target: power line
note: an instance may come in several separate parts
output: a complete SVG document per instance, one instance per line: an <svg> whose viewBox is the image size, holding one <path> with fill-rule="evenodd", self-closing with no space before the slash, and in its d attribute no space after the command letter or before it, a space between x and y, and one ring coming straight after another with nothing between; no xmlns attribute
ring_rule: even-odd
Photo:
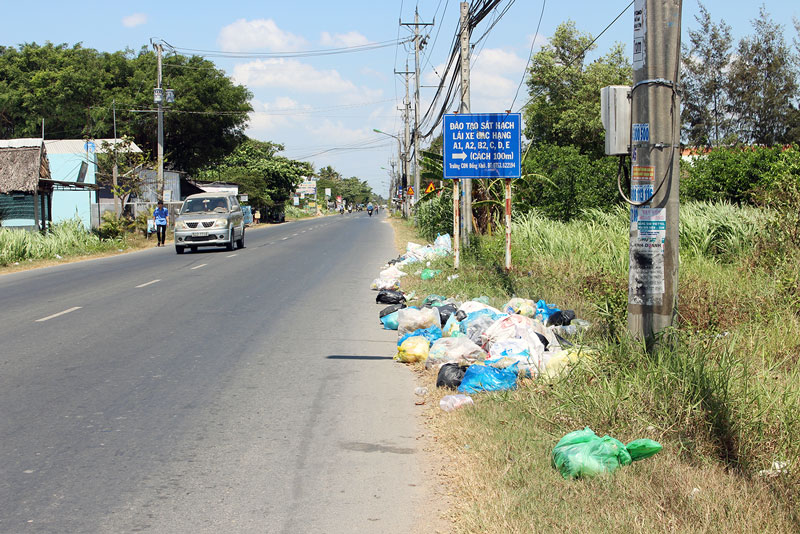
<svg viewBox="0 0 800 534"><path fill-rule="evenodd" d="M170 49L176 52L187 53L202 57L211 57L245 59L270 58L300 58L344 54L368 51L398 45L409 41L394 39L392 40L369 43L347 47L313 50L290 52L265 52L261 53L253 52L235 52L215 50L199 49L175 46L169 44L162 40Z"/></svg>
<svg viewBox="0 0 800 534"><path fill-rule="evenodd" d="M523 71L522 77L515 92L514 98L511 104L508 109L513 109L514 104L518 96L520 89L523 84L533 55L533 51L537 40L546 4L546 0L543 0L542 4L542 8L533 40L531 45L531 49L527 60L526 65Z"/></svg>

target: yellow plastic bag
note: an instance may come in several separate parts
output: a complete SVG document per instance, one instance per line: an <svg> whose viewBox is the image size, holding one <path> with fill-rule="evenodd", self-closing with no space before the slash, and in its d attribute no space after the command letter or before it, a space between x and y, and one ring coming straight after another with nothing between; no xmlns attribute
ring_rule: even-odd
<svg viewBox="0 0 800 534"><path fill-rule="evenodd" d="M421 362L426 360L428 356L430 343L424 336L415 336L407 338L399 347L397 354L394 359L401 362L408 363Z"/></svg>
<svg viewBox="0 0 800 534"><path fill-rule="evenodd" d="M555 353L550 359L546 361L544 374L548 377L553 378L559 375L572 366L582 360L593 360L597 351L583 347L575 346L568 349L562 349Z"/></svg>

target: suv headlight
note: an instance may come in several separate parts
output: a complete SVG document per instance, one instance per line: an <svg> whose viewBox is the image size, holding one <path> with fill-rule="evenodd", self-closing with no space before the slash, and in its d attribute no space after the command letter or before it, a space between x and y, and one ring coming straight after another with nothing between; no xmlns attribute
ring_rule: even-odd
<svg viewBox="0 0 800 534"><path fill-rule="evenodd" d="M185 221L180 219L176 221L176 228L180 230L184 230L188 229L188 226L187 226Z"/></svg>
<svg viewBox="0 0 800 534"><path fill-rule="evenodd" d="M227 219L218 219L214 221L213 229L214 228L223 228L227 227L228 223Z"/></svg>

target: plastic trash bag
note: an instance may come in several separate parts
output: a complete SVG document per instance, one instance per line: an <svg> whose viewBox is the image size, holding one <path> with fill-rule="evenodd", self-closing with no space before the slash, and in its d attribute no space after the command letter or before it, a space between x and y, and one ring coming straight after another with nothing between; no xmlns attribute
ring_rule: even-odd
<svg viewBox="0 0 800 534"><path fill-rule="evenodd" d="M445 363L439 370L438 374L437 374L436 387L444 387L452 389L457 389L460 385L467 369L467 367L463 367L456 363Z"/></svg>
<svg viewBox="0 0 800 534"><path fill-rule="evenodd" d="M442 272L441 270L437 269L427 269L427 268L422 271L421 275L421 279L424 280L429 280L433 278Z"/></svg>
<svg viewBox="0 0 800 534"><path fill-rule="evenodd" d="M448 253L452 251L452 240L450 234L445 234L443 235L437 235L437 236L434 242L434 248L440 248L444 250Z"/></svg>
<svg viewBox="0 0 800 534"><path fill-rule="evenodd" d="M398 351L394 359L404 363L411 363L423 361L427 359L429 350L429 342L424 336L416 336L407 338L399 347Z"/></svg>
<svg viewBox="0 0 800 534"><path fill-rule="evenodd" d="M420 307L437 307L441 305L446 301L446 297L440 295L432 294L426 297L423 301Z"/></svg>
<svg viewBox="0 0 800 534"><path fill-rule="evenodd" d="M441 324L438 309L434 308L424 308L420 309L414 308L406 308L399 311L399 316L398 335L401 336L407 333L433 326L440 327Z"/></svg>
<svg viewBox="0 0 800 534"><path fill-rule="evenodd" d="M572 310L564 310L553 313L549 316L546 322L546 326L566 326L570 325L572 320L576 318L575 312Z"/></svg>
<svg viewBox="0 0 800 534"><path fill-rule="evenodd" d="M626 448L631 457L632 461L637 461L648 458L656 454L662 450L662 445L654 440L643 438L627 443Z"/></svg>
<svg viewBox="0 0 800 534"><path fill-rule="evenodd" d="M547 304L543 299L536 302L536 318L540 320L546 324L550 316L560 311L556 306L552 304Z"/></svg>
<svg viewBox="0 0 800 534"><path fill-rule="evenodd" d="M467 370L458 389L459 392L466 393L474 393L482 391L496 391L516 388L517 374L516 364L504 369L498 369L490 366L478 365L471 365Z"/></svg>
<svg viewBox="0 0 800 534"><path fill-rule="evenodd" d="M373 290L398 290L400 287L399 281L395 278L378 278L373 280L370 287Z"/></svg>
<svg viewBox="0 0 800 534"><path fill-rule="evenodd" d="M518 298L511 298L501 309L502 311L509 314L518 314L530 317L534 317L536 313L536 304L533 300Z"/></svg>
<svg viewBox="0 0 800 534"><path fill-rule="evenodd" d="M379 274L379 278L386 279L398 279L408 274L401 270L395 265L391 265L391 266L383 270Z"/></svg>
<svg viewBox="0 0 800 534"><path fill-rule="evenodd" d="M581 430L577 430L566 435L560 440L553 450L552 455L552 464L561 474L564 479L586 477L590 477L613 472L620 467L628 465L634 460L633 456L624 444L618 440L609 436L599 437L588 427ZM636 461L652 456L661 450L661 445L651 440L636 440L630 443L636 454Z"/></svg>
<svg viewBox="0 0 800 534"><path fill-rule="evenodd" d="M404 302L405 298L402 292L395 290L385 290L380 290L376 298L376 303L391 304L396 304Z"/></svg>
<svg viewBox="0 0 800 534"><path fill-rule="evenodd" d="M531 354L529 341L517 338L513 338L496 342L492 344L486 364L498 368L504 369L516 363L517 365L518 376L526 378L534 378L539 374L543 366L542 356L536 353Z"/></svg>
<svg viewBox="0 0 800 534"><path fill-rule="evenodd" d="M521 315L513 314L501 318L489 326L482 334L479 343L496 357L507 356L511 354L503 354L504 348L509 345L503 345L493 351L494 344L511 340L520 340L527 350L529 363L538 369L542 368L542 360L545 350L545 345L537 334L537 321ZM545 339L548 345L550 340ZM550 335L555 339L554 333ZM516 341L513 345L519 345ZM532 374L538 375L538 371Z"/></svg>
<svg viewBox="0 0 800 534"><path fill-rule="evenodd" d="M486 352L480 347L472 342L466 336L461 337L443 337L434 341L429 351L428 361L426 359L426 368L430 368L434 365L441 363L448 363L452 362L469 364L479 361L485 360L487 356Z"/></svg>
<svg viewBox="0 0 800 534"><path fill-rule="evenodd" d="M464 313L468 315L474 312L485 309L498 314L502 313L501 311L487 304L480 302L474 301L466 301L459 307L459 311Z"/></svg>
<svg viewBox="0 0 800 534"><path fill-rule="evenodd" d="M459 330L477 344L483 346L483 342L481 337L484 332L499 319L506 317L506 315L501 313L496 313L488 309L481 309L468 314L464 320L459 323Z"/></svg>
<svg viewBox="0 0 800 534"><path fill-rule="evenodd" d="M379 319L385 316L395 312L406 307L405 303L396 304L390 305L382 309L379 313Z"/></svg>
<svg viewBox="0 0 800 534"><path fill-rule="evenodd" d="M435 306L434 307L438 308L441 321L443 328L447 322L452 315L456 313L457 307L453 304L443 304L445 305Z"/></svg>
<svg viewBox="0 0 800 534"><path fill-rule="evenodd" d="M474 403L471 397L461 394L449 395L443 397L440 401L440 408L446 412L451 412L459 408L466 406L473 406Z"/></svg>
<svg viewBox="0 0 800 534"><path fill-rule="evenodd" d="M452 337L456 331L460 333L460 324L456 317L456 314L451 314L443 327L443 337Z"/></svg>
<svg viewBox="0 0 800 534"><path fill-rule="evenodd" d="M428 339L429 343L432 343L441 338L442 338L442 333L441 329L438 325L434 325L424 329L418 329L413 332L404 334L399 338L398 342L398 346L402 344L405 339L416 336L422 336Z"/></svg>
<svg viewBox="0 0 800 534"><path fill-rule="evenodd" d="M567 349L562 349L555 352L552 355L545 363L545 373L548 377L553 378L558 376L582 360L592 360L596 355L596 351L578 346L574 346Z"/></svg>
<svg viewBox="0 0 800 534"><path fill-rule="evenodd" d="M397 330L399 321L398 320L398 311L395 311L380 318L380 320L383 325L384 329L391 330Z"/></svg>

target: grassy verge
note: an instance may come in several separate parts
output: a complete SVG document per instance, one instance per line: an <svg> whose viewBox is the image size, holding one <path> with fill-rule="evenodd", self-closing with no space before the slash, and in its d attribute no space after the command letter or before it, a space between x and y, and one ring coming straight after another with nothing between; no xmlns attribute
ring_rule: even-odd
<svg viewBox="0 0 800 534"><path fill-rule="evenodd" d="M625 324L627 301L627 212L589 213L583 220L565 224L529 216L515 222L512 247L515 267L508 275L502 271L502 237L477 238L474 247L464 253L458 279L448 282L444 276L453 273L451 258L433 263L445 272L425 283L412 274L403 279L403 288L423 297L431 293L468 298L486 294L497 307L513 296L547 300L590 320L595 326L579 341L599 350L596 359L585 360L560 379L527 381L517 391L475 395L476 408L447 414L438 409L438 398L449 392L435 391L433 373L421 373L431 391L429 417L442 452L450 458L447 480L454 494L453 518L456 532L748 531L798 531L800 398L800 373L797 369L800 327L797 294L768 270L756 267L750 252L763 214L730 206L682 205L680 297L681 324L670 336L669 348L650 354L627 336ZM565 482L550 465L551 448L565 433L586 426L624 441L646 436L664 444L662 453L603 479ZM788 462L788 472L760 476L777 461ZM395 224L402 236L412 229L403 222Z"/></svg>
<svg viewBox="0 0 800 534"><path fill-rule="evenodd" d="M24 267L39 266L55 262L67 261L80 258L118 253L133 249L145 248L155 242L154 238L149 241L140 236L128 235L124 237L112 239L102 239L93 233L86 231L82 224L76 221L67 221L53 225L52 232L44 234L0 227L0 271L12 271Z"/></svg>

